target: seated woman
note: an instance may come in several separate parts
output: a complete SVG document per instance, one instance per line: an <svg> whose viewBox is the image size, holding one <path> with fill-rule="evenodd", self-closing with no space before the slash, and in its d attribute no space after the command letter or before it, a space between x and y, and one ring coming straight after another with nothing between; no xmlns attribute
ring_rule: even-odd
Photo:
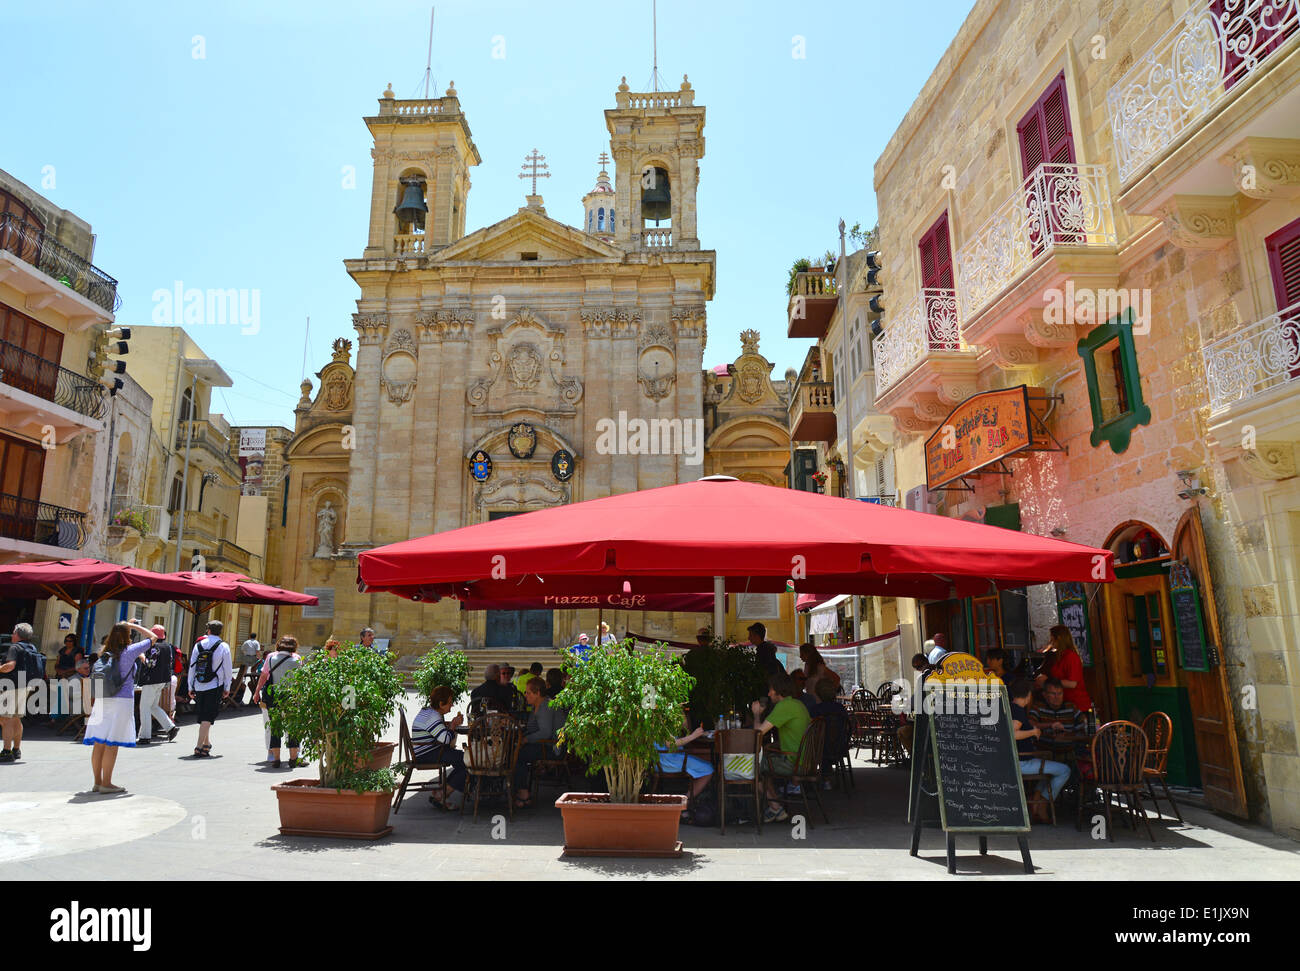
<svg viewBox="0 0 1300 971"><path fill-rule="evenodd" d="M817 690L818 702L808 711L813 718L823 717L826 727L821 768L824 788L829 788L835 764L850 753L849 715L843 704L837 700L834 684L828 678L818 681Z"/></svg>
<svg viewBox="0 0 1300 971"><path fill-rule="evenodd" d="M559 695L565 686L567 678L561 668L550 668L546 673L545 679L547 684L544 694L548 701L552 700Z"/></svg>
<svg viewBox="0 0 1300 971"><path fill-rule="evenodd" d="M803 704L811 712L817 703L812 693L812 686L803 670L797 668L790 676L795 688L794 697Z"/></svg>
<svg viewBox="0 0 1300 971"><path fill-rule="evenodd" d="M515 808L525 808L531 804L531 797L528 788L531 766L538 760L557 756L554 741L565 720L566 710L557 706L552 706L545 696L547 684L541 677L533 677L527 683L524 700L532 709L525 732L524 741L516 761L513 783L515 791Z"/></svg>
<svg viewBox="0 0 1300 971"><path fill-rule="evenodd" d="M67 634L64 639L63 646L59 651L56 658L54 675L55 679L75 677L77 666L81 653L77 637L72 634Z"/></svg>
<svg viewBox="0 0 1300 971"><path fill-rule="evenodd" d="M714 772L711 762L679 751L671 751L667 745L659 744L655 747L660 752L658 770L664 773L679 773L685 771L692 780L689 797L691 801L707 788ZM702 724L686 735L673 740L673 747L678 749L702 736L705 730ZM691 812L689 808L682 813L683 821L691 821Z"/></svg>
<svg viewBox="0 0 1300 971"><path fill-rule="evenodd" d="M445 718L454 701L453 691L447 686L437 686L431 693L428 705L417 714L411 725L411 737L414 757L420 762L436 760L451 768L446 782L451 792L444 792L441 799L437 794L430 796L430 802L449 810L459 810L463 805L466 770L463 753L456 746L455 730L464 720L460 713L448 723Z"/></svg>
<svg viewBox="0 0 1300 971"><path fill-rule="evenodd" d="M807 642L799 647L799 655L804 664L803 671L806 677L806 689L810 698L815 699L817 695L817 685L821 680L826 679L832 681L836 694L841 689L841 680L838 674L828 667L824 659L813 643Z"/></svg>
<svg viewBox="0 0 1300 971"><path fill-rule="evenodd" d="M1050 783L1046 780L1040 782L1037 791L1031 799L1031 808L1038 819L1044 800L1056 801L1069 778L1070 767L1063 763L1038 757L1026 758L1025 754L1035 751L1034 740L1041 736L1041 730L1032 724L1026 707L1030 701L1033 690L1032 682L1026 679L1019 679L1010 686L1011 712L1014 735L1020 755L1021 773L1032 774L1044 773L1050 776Z"/></svg>

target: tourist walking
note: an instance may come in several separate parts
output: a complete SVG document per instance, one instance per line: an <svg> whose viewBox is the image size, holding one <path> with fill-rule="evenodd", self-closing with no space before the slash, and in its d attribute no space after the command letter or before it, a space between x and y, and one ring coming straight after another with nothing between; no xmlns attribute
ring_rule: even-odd
<svg viewBox="0 0 1300 971"><path fill-rule="evenodd" d="M168 740L173 742L179 730L163 705L162 698L164 692L171 682L175 648L167 641L165 627L156 624L150 631L158 640L141 655L137 663L136 679L141 688L139 707L139 724L137 745L148 745L152 743L153 721L157 719Z"/></svg>
<svg viewBox="0 0 1300 971"><path fill-rule="evenodd" d="M223 623L213 620L207 624L208 633L197 641L191 653L188 680L189 693L194 697L199 721L199 737L193 755L202 758L211 756L210 730L219 713L222 699L229 696L232 677L232 659L229 646L221 638Z"/></svg>
<svg viewBox="0 0 1300 971"><path fill-rule="evenodd" d="M274 711L277 688L301 666L302 659L298 652L298 641L290 635L280 638L277 651L266 656L253 695L254 703L265 705L271 724L271 734L269 740L269 752L273 768L281 768L282 763L280 755L281 739L278 722ZM289 737L288 741L289 755L289 767L293 768L298 762L299 740Z"/></svg>
<svg viewBox="0 0 1300 971"><path fill-rule="evenodd" d="M22 719L27 699L24 659L28 651L37 651L32 641L34 634L32 626L26 623L18 623L13 629L9 647L6 653L0 657L0 733L3 737L3 749L0 753L0 762L11 762L21 759L21 746L23 731Z"/></svg>
<svg viewBox="0 0 1300 971"><path fill-rule="evenodd" d="M254 631L249 637L241 646L241 664L250 666L256 663L261 649L261 645L257 638L257 634Z"/></svg>
<svg viewBox="0 0 1300 971"><path fill-rule="evenodd" d="M125 788L113 784L112 775L119 748L136 746L134 715L135 661L156 643L157 637L152 631L141 626L138 620L117 622L108 634L106 645L94 670L96 681L92 711L86 721L84 744L92 746L93 793L116 794L126 792ZM141 640L131 643L130 639L133 632L144 636Z"/></svg>

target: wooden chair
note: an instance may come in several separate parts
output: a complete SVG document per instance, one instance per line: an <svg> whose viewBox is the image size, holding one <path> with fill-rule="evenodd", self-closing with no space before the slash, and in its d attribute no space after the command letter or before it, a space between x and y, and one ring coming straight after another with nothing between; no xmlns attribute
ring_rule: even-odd
<svg viewBox="0 0 1300 971"><path fill-rule="evenodd" d="M571 781L569 760L563 751L556 751L557 740L552 738L540 740L546 748L545 750L555 752L554 756L545 756L534 761L530 767L530 782L529 791L536 798L539 793L541 784L549 778L555 782L562 794L567 789Z"/></svg>
<svg viewBox="0 0 1300 971"><path fill-rule="evenodd" d="M414 750L411 734L404 709L399 709L399 730L401 757L401 762L404 769L404 776L395 793L392 812L398 812L406 792L431 792L446 789L446 764L441 760L447 746L440 742L432 755L427 755L417 760ZM436 771L439 775L437 781L429 780L421 782L412 787L410 783L412 775L417 771Z"/></svg>
<svg viewBox="0 0 1300 971"><path fill-rule="evenodd" d="M804 807L804 818L812 825L808 797L810 789L828 825L829 817L820 796L820 769L825 737L825 720L819 717L813 719L800 742L797 754L773 749L773 754L785 755L793 760L793 773L789 776L778 776L768 771L772 778L799 785ZM791 797L786 793L780 801L788 807Z"/></svg>
<svg viewBox="0 0 1300 971"><path fill-rule="evenodd" d="M1172 739L1173 727L1171 718L1164 712L1158 711L1148 714L1142 724L1142 729L1148 740L1147 760L1143 774L1148 795L1159 818L1162 814L1153 784L1158 780L1178 822L1183 823L1181 814L1167 785L1167 762Z"/></svg>
<svg viewBox="0 0 1300 971"><path fill-rule="evenodd" d="M1043 767L1040 763L1040 772L1022 772L1021 777L1026 789L1026 793L1030 795L1038 791L1038 784L1043 783L1050 787L1052 776L1041 770ZM1036 759L1045 760L1052 758L1050 752L1043 750L1037 750L1026 753L1018 753L1018 758L1023 761ZM1055 800L1049 796L1046 800L1052 825L1056 826Z"/></svg>
<svg viewBox="0 0 1300 971"><path fill-rule="evenodd" d="M1149 838L1154 842L1147 818L1142 808L1140 796L1145 785L1144 770L1147 764L1148 741L1140 726L1129 721L1117 720L1102 726L1092 741L1091 748L1094 776L1085 786L1100 790L1107 821L1108 839L1114 842L1114 832L1111 812L1113 795L1123 796L1126 811L1140 816ZM1077 827L1082 828L1084 810L1089 801L1084 798L1081 786Z"/></svg>
<svg viewBox="0 0 1300 971"><path fill-rule="evenodd" d="M467 774L465 801L462 805L463 815L472 789L474 800L474 818L477 823L479 803L485 783L490 790L489 795L504 795L512 820L514 807L513 790L513 776L524 729L516 719L505 713L488 713L470 725L470 730L465 746L465 759Z"/></svg>
<svg viewBox="0 0 1300 971"><path fill-rule="evenodd" d="M826 730L825 747L832 748L832 753L827 761L831 776L833 776L841 791L846 793L855 786L850 755L852 744L852 716L848 713L840 714L835 712L834 716L826 719Z"/></svg>
<svg viewBox="0 0 1300 971"><path fill-rule="evenodd" d="M718 804L721 833L725 836L727 795L730 787L748 788L752 793L754 800L754 818L757 832L761 833L763 806L761 789L762 737L756 730L718 730L714 736L716 775L718 787ZM753 775L741 771L744 778L726 778L726 764L728 755L738 755L753 756Z"/></svg>
<svg viewBox="0 0 1300 971"><path fill-rule="evenodd" d="M229 695L221 700L220 711L233 707L238 707L240 698L242 698L248 665L241 665L231 679Z"/></svg>
<svg viewBox="0 0 1300 971"><path fill-rule="evenodd" d="M69 730L78 729L74 739L79 742L84 736L84 724L89 714L92 701L91 678L72 679L69 683L79 686L81 696L78 713L69 715L58 729L56 735L62 735ZM58 690L64 682L49 682Z"/></svg>

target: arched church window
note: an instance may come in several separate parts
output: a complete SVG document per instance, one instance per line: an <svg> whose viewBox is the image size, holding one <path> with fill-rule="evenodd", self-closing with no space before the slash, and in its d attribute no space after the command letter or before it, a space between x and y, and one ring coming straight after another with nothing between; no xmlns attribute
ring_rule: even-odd
<svg viewBox="0 0 1300 971"><path fill-rule="evenodd" d="M597 227L599 231L603 231L605 227L605 211L603 207L598 209L598 218Z"/></svg>

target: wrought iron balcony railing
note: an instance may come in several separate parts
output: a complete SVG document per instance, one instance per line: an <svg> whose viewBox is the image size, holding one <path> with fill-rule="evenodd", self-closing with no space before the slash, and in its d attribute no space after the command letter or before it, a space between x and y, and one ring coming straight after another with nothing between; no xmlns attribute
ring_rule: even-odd
<svg viewBox="0 0 1300 971"><path fill-rule="evenodd" d="M85 513L30 499L0 492L0 536L44 545L70 549L81 549L85 539Z"/></svg>
<svg viewBox="0 0 1300 971"><path fill-rule="evenodd" d="M1274 314L1225 337L1206 344L1202 350L1210 397L1212 414L1224 411L1238 402L1249 399L1279 385L1300 380L1300 301Z"/></svg>
<svg viewBox="0 0 1300 971"><path fill-rule="evenodd" d="M164 513L163 506L145 504L139 498L132 496L116 495L111 498L109 525L114 526L129 527L147 536L162 536L162 524Z"/></svg>
<svg viewBox="0 0 1300 971"><path fill-rule="evenodd" d="M877 399L934 351L964 351L969 349L962 336L955 291L947 289L924 289L919 296L892 320L886 320L884 332L873 339L873 355L875 367L875 393Z"/></svg>
<svg viewBox="0 0 1300 971"><path fill-rule="evenodd" d="M0 382L24 391L90 418L99 419L104 415L104 389L100 384L9 342L0 340Z"/></svg>
<svg viewBox="0 0 1300 971"><path fill-rule="evenodd" d="M1016 191L964 245L958 255L958 283L963 313L970 319L1015 282L1046 253L1058 246L1114 246L1117 240L1105 166L1096 165L1084 166L1062 163L1045 163L1033 171Z"/></svg>
<svg viewBox="0 0 1300 971"><path fill-rule="evenodd" d="M866 496L858 497L859 501L896 508L898 507L897 496L890 495L888 496Z"/></svg>
<svg viewBox="0 0 1300 971"><path fill-rule="evenodd" d="M81 295L111 314L120 308L121 300L117 293L117 281L60 243L49 234L13 213L2 213L0 217L0 250L8 251Z"/></svg>
<svg viewBox="0 0 1300 971"><path fill-rule="evenodd" d="M1233 88L1272 60L1300 22L1300 0L1223 0L1217 12L1207 0L1195 0L1190 8L1124 76L1108 93L1108 106L1121 182L1125 182L1152 162L1228 98Z"/></svg>

